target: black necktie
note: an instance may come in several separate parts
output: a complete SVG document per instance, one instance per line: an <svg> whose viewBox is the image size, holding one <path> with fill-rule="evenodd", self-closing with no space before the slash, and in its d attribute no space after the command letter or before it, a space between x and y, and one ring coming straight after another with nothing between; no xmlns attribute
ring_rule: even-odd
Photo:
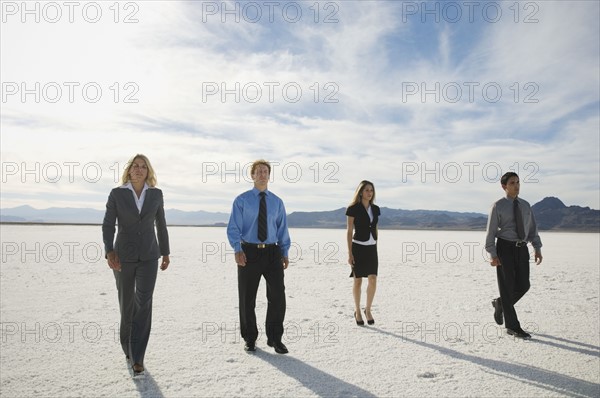
<svg viewBox="0 0 600 398"><path fill-rule="evenodd" d="M260 192L261 199L260 200L258 220L258 238L262 243L266 240L268 235L267 230L267 219L266 196L266 192Z"/></svg>
<svg viewBox="0 0 600 398"><path fill-rule="evenodd" d="M514 215L516 224L516 230L518 237L519 240L524 240L525 238L525 233L523 221L522 214L519 208L519 204L517 198L515 198L513 204Z"/></svg>

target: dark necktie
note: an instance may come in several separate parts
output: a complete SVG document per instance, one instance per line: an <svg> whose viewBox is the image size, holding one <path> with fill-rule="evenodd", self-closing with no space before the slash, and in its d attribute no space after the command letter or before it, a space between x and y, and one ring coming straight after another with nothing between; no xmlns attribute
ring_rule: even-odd
<svg viewBox="0 0 600 398"><path fill-rule="evenodd" d="M260 200L258 219L258 238L262 243L266 240L268 235L267 230L267 219L266 196L266 192L260 192L261 199Z"/></svg>
<svg viewBox="0 0 600 398"><path fill-rule="evenodd" d="M513 204L514 215L516 224L516 230L518 237L519 240L525 240L525 233L523 220L521 211L520 210L518 201L515 197Z"/></svg>

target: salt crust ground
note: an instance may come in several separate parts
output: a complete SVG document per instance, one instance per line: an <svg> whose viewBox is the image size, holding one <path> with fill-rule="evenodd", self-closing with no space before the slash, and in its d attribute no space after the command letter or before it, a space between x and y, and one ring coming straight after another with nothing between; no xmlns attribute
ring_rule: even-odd
<svg viewBox="0 0 600 398"><path fill-rule="evenodd" d="M0 397L42 396L47 397L260 397L267 396L384 397L547 396L600 397L599 300L599 234L542 233L545 260L541 266L532 265L532 289L516 307L524 327L533 333L532 341L515 340L493 322L491 302L497 291L494 271L481 258L483 232L382 231L379 245L380 261L379 285L373 312L377 324L358 328L352 318L351 282L345 262L344 230L292 230L294 262L286 272L287 309L285 342L291 354L277 355L261 336L256 354L245 354L237 330L237 300L235 267L222 228L171 228L172 268L159 274L155 293L153 330L146 358L147 376L142 380L131 380L116 338L118 310L114 280L103 259L98 260L93 248L101 242L99 227L30 227L1 226L3 250L0 274L1 348ZM40 258L10 254L16 242L20 250L34 247L40 242ZM260 287L257 308L258 319L265 319L264 283ZM64 249L58 261L52 262L51 249L57 245ZM68 246L77 248L69 259ZM80 249L87 243L87 255Z"/></svg>

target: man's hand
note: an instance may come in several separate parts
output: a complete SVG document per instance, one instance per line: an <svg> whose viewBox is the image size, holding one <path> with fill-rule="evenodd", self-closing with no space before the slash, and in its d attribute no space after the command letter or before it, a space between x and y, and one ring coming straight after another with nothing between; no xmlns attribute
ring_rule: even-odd
<svg viewBox="0 0 600 398"><path fill-rule="evenodd" d="M240 251L235 253L235 260L237 265L242 267L246 266L246 257L244 252L242 251Z"/></svg>
<svg viewBox="0 0 600 398"><path fill-rule="evenodd" d="M501 264L499 258L500 257L493 257L491 261L490 262L491 266L498 267L496 266L501 266Z"/></svg>
<svg viewBox="0 0 600 398"><path fill-rule="evenodd" d="M535 254L535 262L537 265L541 264L543 258L541 252L536 251Z"/></svg>
<svg viewBox="0 0 600 398"><path fill-rule="evenodd" d="M162 262L160 266L160 269L164 271L165 270L167 269L170 263L170 259L168 255L164 256L162 256Z"/></svg>
<svg viewBox="0 0 600 398"><path fill-rule="evenodd" d="M289 260L288 257L282 257L282 262L284 270L285 269L287 269L289 264Z"/></svg>

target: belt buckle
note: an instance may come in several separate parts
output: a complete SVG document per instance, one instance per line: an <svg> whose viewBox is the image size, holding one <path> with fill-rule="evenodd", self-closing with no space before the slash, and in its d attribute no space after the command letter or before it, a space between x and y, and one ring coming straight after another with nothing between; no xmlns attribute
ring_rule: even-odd
<svg viewBox="0 0 600 398"><path fill-rule="evenodd" d="M261 244L257 244L257 248L262 249L266 248L266 244L262 243Z"/></svg>
<svg viewBox="0 0 600 398"><path fill-rule="evenodd" d="M517 241L516 243L516 247L522 247L527 245L527 242L525 241Z"/></svg>

